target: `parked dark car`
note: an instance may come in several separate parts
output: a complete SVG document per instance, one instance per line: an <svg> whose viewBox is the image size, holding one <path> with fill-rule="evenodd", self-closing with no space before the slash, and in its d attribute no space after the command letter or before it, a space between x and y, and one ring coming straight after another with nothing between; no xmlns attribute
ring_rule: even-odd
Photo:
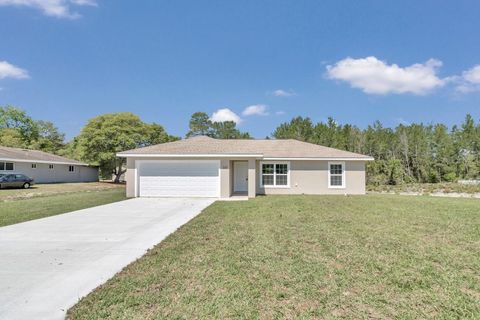
<svg viewBox="0 0 480 320"><path fill-rule="evenodd" d="M11 173L13 174L0 174L0 189L3 188L7 188L11 187L14 188L22 188L27 189L31 187L34 183L33 179L23 174L14 173L16 174Z"/></svg>

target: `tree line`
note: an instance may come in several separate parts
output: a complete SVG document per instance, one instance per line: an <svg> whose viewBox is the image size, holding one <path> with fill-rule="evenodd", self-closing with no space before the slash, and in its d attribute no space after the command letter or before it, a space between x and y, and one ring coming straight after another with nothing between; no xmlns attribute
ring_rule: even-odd
<svg viewBox="0 0 480 320"><path fill-rule="evenodd" d="M443 124L418 124L400 125L394 128L385 127L378 121L363 129L351 124L339 124L331 117L325 122L314 123L309 117L295 117L291 121L280 124L269 138L298 140L373 156L375 160L367 164L367 183L378 185L386 184L450 182L459 179L474 179L480 177L480 123L476 123L471 115L467 115L462 123L449 128ZM177 140L181 138L171 135L159 124L143 122L138 116L128 112L104 114L89 120L78 136L65 143L65 137L52 122L32 119L25 111L12 106L0 107L0 145L40 150L65 156L99 166L101 174L105 179L114 176L117 181L125 171L125 159L117 158L116 153L131 149ZM234 121L212 122L205 112L197 112L191 115L187 137L203 135L221 139L250 139L251 135L238 129Z"/></svg>
<svg viewBox="0 0 480 320"><path fill-rule="evenodd" d="M378 120L363 130L351 124L340 125L332 117L325 122L313 123L310 118L297 117L286 123L279 125L271 135L276 139L292 138L326 146L369 155L376 160L367 164L367 177L368 183L377 185L386 184L397 184L418 182L423 183L451 182L460 179L475 179L480 177L480 123L476 124L472 116L467 114L462 124L453 126L450 130L445 124L419 124L399 125L395 128L386 128Z"/></svg>

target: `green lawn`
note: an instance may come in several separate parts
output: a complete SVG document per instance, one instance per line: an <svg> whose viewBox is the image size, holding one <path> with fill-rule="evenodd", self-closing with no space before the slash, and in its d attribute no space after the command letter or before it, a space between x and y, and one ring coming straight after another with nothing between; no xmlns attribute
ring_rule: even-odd
<svg viewBox="0 0 480 320"><path fill-rule="evenodd" d="M24 199L29 199L35 197L51 196L59 194L74 193L86 191L98 191L116 189L120 189L125 190L125 185L115 184L108 182L89 182L85 183L62 183L40 184L34 184L31 188L27 189L10 188L6 189L0 189L0 202L5 201L10 201Z"/></svg>
<svg viewBox="0 0 480 320"><path fill-rule="evenodd" d="M68 316L73 319L213 319L234 318L249 319L293 318L398 319L436 318L441 319L480 319L480 200L384 195L362 196L276 196L260 197L247 202L217 202L98 289L83 299L69 311Z"/></svg>
<svg viewBox="0 0 480 320"><path fill-rule="evenodd" d="M26 221L50 216L86 208L114 202L126 199L124 188L107 188L109 189L90 190L78 190L74 192L48 194L41 196L37 196L30 198L19 198L15 200L4 201L0 201L0 227ZM8 190L0 190L0 194L4 191L17 192L22 191L12 189Z"/></svg>

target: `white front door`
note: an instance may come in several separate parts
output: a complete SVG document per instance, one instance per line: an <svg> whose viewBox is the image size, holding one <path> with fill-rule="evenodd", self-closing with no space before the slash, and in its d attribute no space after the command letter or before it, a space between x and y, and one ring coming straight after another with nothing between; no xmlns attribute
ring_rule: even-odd
<svg viewBox="0 0 480 320"><path fill-rule="evenodd" d="M248 188L248 162L244 161L238 162L240 161L235 161L234 164L234 192L247 192Z"/></svg>

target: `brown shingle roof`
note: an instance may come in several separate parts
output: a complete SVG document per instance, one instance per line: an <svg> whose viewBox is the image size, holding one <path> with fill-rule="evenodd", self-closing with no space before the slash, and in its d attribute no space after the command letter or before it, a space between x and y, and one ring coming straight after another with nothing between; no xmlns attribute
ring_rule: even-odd
<svg viewBox="0 0 480 320"><path fill-rule="evenodd" d="M282 140L272 139L259 140L243 139L215 139L204 136L198 136L192 138L125 151L118 154L119 156L144 155L227 155L256 155L266 158L341 158L364 159L369 160L373 158L364 155L327 147L291 139Z"/></svg>
<svg viewBox="0 0 480 320"><path fill-rule="evenodd" d="M58 163L78 165L87 165L87 164L74 160L60 156L36 150L25 149L0 146L0 160L10 160L39 162Z"/></svg>

